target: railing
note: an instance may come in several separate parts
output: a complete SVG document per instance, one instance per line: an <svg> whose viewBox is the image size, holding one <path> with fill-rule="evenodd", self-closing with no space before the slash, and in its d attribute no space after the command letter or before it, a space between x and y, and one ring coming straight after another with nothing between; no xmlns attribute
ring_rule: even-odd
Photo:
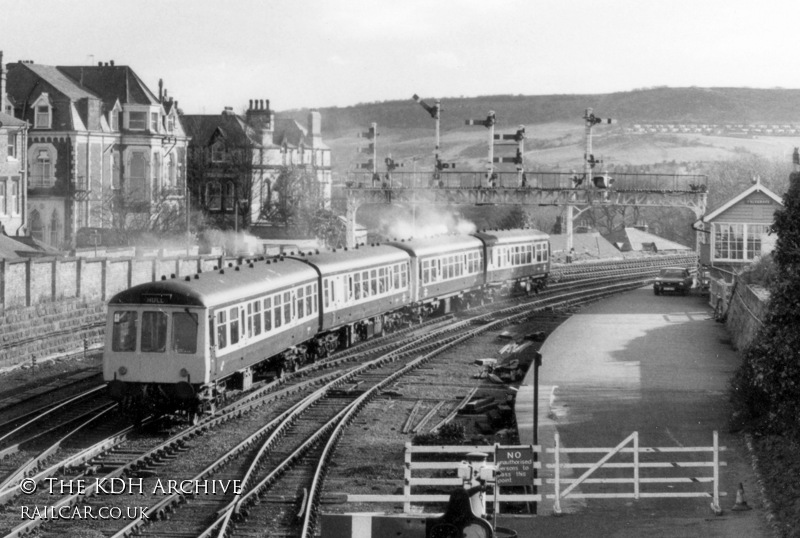
<svg viewBox="0 0 800 538"><path fill-rule="evenodd" d="M354 172L349 174L345 187L362 189L381 188L528 188L547 190L557 190L592 187L591 178L582 180L582 174L559 172L544 172L526 171L523 178L516 172L496 172L492 183L485 172L469 171L443 171L436 179L431 172L395 172L390 174L382 173L375 176L368 172ZM611 188L622 191L707 192L707 176L693 174L611 173L607 176L614 180ZM604 175L598 172L597 177Z"/></svg>
<svg viewBox="0 0 800 538"><path fill-rule="evenodd" d="M366 503L403 503L405 513L412 513L412 504L447 503L450 495L442 493L420 493L419 488L425 486L437 488L445 487L454 488L463 487L464 480L458 477L458 471L467 455L473 453L482 453L488 457L487 463L491 465L497 462L498 445L479 446L475 445L429 446L415 446L406 442L403 495L347 494L347 502ZM543 495L530 493L502 493L496 484L489 482L490 491L486 492L485 500L499 507L498 502L541 502ZM539 478L534 478L528 486L541 486L543 481ZM542 449L539 445L525 448L540 453ZM414 456L425 455L425 461L414 461ZM537 461L533 462L533 469L541 469L541 462ZM430 460L437 456L441 456L437 461Z"/></svg>

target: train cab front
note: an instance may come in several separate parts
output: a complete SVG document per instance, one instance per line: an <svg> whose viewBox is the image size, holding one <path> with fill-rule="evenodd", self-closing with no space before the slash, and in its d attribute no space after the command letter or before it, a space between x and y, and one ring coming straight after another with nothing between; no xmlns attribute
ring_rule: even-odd
<svg viewBox="0 0 800 538"><path fill-rule="evenodd" d="M111 398L120 403L125 411L137 414L168 412L179 408L192 409L197 407L198 398L209 381L209 368L205 352L204 325L205 321L201 309L184 307L121 304L109 306L103 367L103 373Z"/></svg>

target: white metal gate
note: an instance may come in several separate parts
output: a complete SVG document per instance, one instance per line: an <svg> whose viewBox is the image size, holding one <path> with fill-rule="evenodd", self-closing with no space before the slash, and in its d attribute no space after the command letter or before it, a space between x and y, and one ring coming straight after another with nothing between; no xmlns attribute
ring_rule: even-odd
<svg viewBox="0 0 800 538"><path fill-rule="evenodd" d="M554 494L548 494L547 498L554 499L554 510L557 515L561 513L561 500L568 497L575 498L627 498L712 497L711 506L715 513L720 513L719 496L726 494L719 491L719 467L727 464L719 460L719 452L726 449L718 445L718 431L713 431L713 445L709 447L640 447L638 432L634 432L614 448L566 448L561 446L559 435L555 433L555 447L546 451L554 456L554 463L545 466L554 470L554 479L547 479L547 483L554 484ZM642 476L642 469L681 469L683 468L711 468L712 476ZM641 492L641 484L700 484L712 483L712 491L655 491ZM641 461L640 455L647 454L699 453L711 453L711 459L707 461L676 461L673 457L666 461ZM632 491L576 493L576 488L580 485L591 485L594 484L632 484ZM561 463L561 457L571 454L593 454L606 453L603 457L595 463L584 462L576 463ZM632 469L631 477L610 477L588 478L602 469ZM586 469L579 478L565 478L561 477L563 469ZM633 461L609 461L621 454L630 454Z"/></svg>

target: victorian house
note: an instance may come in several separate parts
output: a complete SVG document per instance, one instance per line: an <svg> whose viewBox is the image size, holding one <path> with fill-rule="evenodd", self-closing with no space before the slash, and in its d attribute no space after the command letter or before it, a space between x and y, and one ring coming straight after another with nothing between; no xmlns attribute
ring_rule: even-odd
<svg viewBox="0 0 800 538"><path fill-rule="evenodd" d="M26 172L24 164L26 159L26 140L28 124L10 114L11 106L6 94L6 75L2 60L2 54L0 50L0 235L17 236L25 236L26 214L26 189L27 185Z"/></svg>
<svg viewBox="0 0 800 538"><path fill-rule="evenodd" d="M135 223L144 229L153 227L164 208L184 207L186 156L188 140L181 126L176 101L167 98L160 84L158 95L154 94L130 67L104 63L93 66L51 66L24 61L8 64L7 90L11 101L14 116L30 124L27 146L29 232L33 237L63 248L73 246L78 230L85 227L126 229Z"/></svg>
<svg viewBox="0 0 800 538"><path fill-rule="evenodd" d="M310 111L306 127L287 117L277 121L268 100L251 100L244 115L237 114L229 106L218 115L182 115L181 120L191 141L190 148L189 181L193 199L218 226L230 228L248 227L265 222L271 205L277 201L275 183L282 169L294 167L310 170L317 180L322 197L329 202L331 187L331 162L330 149L321 140L321 114L315 110Z"/></svg>

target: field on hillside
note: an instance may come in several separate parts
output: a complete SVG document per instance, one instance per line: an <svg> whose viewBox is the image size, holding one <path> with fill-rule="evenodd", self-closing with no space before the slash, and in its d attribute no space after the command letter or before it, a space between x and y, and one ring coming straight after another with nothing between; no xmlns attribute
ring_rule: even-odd
<svg viewBox="0 0 800 538"><path fill-rule="evenodd" d="M790 160L793 148L800 145L800 137L769 137L745 138L688 134L627 134L619 127L596 127L593 132L593 153L608 167L619 165L653 165L665 163L679 164L729 160L749 153L772 159ZM582 167L585 141L583 125L559 122L532 126L526 129L525 152L526 169L578 169ZM400 171L433 170L434 130L427 131L420 129L404 130L385 127L378 138L378 171L385 171L384 158L389 155L404 165ZM443 160L457 163L457 170L484 170L488 152L488 130L481 127L444 131L441 135L441 155ZM340 177L356 169L358 163L366 162L370 155L358 152L358 147L366 147L367 141L354 135L324 140L332 148L334 172ZM495 156L513 156L516 146L495 146ZM517 127L498 125L496 133L514 133ZM514 164L497 164L498 169L514 170Z"/></svg>

